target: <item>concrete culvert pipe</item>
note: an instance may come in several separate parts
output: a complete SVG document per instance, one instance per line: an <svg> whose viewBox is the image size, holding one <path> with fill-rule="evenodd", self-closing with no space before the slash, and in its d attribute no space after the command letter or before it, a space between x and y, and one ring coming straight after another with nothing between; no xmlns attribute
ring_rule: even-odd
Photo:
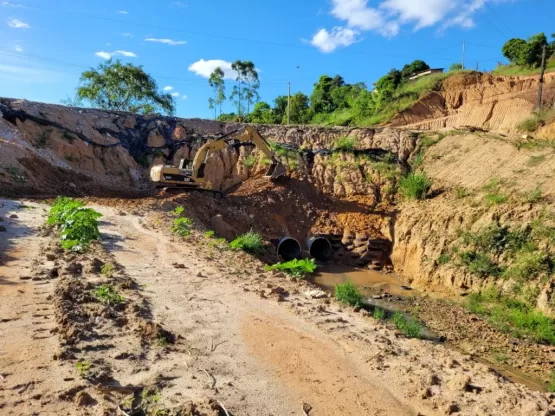
<svg viewBox="0 0 555 416"><path fill-rule="evenodd" d="M332 256L332 248L330 242L326 238L322 237L312 237L307 240L307 244L310 256L317 260L324 261L329 260Z"/></svg>
<svg viewBox="0 0 555 416"><path fill-rule="evenodd" d="M289 237L283 237L279 242L277 246L277 252L279 257L285 261L289 261L300 258L302 254L302 250L301 246L299 242L293 238Z"/></svg>

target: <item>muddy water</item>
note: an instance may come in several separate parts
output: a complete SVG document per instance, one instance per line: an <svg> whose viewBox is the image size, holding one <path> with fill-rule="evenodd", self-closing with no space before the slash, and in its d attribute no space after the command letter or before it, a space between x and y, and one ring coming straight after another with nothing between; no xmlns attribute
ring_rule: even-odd
<svg viewBox="0 0 555 416"><path fill-rule="evenodd" d="M348 267L333 265L318 266L318 271L310 280L315 284L327 291L333 293L336 285L350 281L356 286L367 299L368 304L382 308L390 312L404 311L403 300L408 297L419 297L421 293L406 286L392 274L386 274L375 271L355 269ZM475 360L491 367L512 382L522 384L535 391L547 392L546 387L541 380L531 377L517 369L475 356ZM422 335L424 339L438 342L442 339L427 328L423 328ZM446 347L466 353L463 348L455 346L447 342Z"/></svg>

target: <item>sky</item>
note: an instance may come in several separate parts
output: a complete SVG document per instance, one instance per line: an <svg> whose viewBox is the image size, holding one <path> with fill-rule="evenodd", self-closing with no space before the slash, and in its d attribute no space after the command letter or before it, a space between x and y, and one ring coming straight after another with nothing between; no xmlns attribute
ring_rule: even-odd
<svg viewBox="0 0 555 416"><path fill-rule="evenodd" d="M210 118L214 115L208 107L208 99L212 93L207 81L210 72L219 65L225 71L228 96L234 83L230 63L236 60L252 60L259 72L261 100L271 103L277 95L286 95L289 81L292 93L300 91L309 95L319 76L340 74L349 83L364 82L369 86L394 67L399 68L416 59L422 59L435 68L447 68L452 64L461 62L464 41L466 68L491 70L500 62L506 62L501 53L503 43L514 37L525 38L542 31L549 35L555 31L555 4L550 0L245 0L156 0L9 0L0 0L0 96L55 103L74 95L82 72L112 57L144 67L156 80L160 89L174 94L177 116ZM224 112L234 111L230 101L224 105Z"/></svg>

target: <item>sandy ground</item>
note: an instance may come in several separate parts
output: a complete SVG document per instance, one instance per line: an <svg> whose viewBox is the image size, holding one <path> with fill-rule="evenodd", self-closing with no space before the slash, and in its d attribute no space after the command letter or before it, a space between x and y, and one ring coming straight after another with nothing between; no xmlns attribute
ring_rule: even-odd
<svg viewBox="0 0 555 416"><path fill-rule="evenodd" d="M164 407L171 408L187 400L216 399L233 415L436 415L445 414L476 415L526 415L543 416L555 411L554 395L532 392L523 386L509 383L486 366L472 361L469 357L428 341L406 339L395 331L363 314L326 299L310 299L305 294L311 285L291 281L280 274L264 272L259 263L246 254L212 249L198 234L184 242L168 233L169 217L161 213L122 212L120 207L96 206L104 215L101 227L103 244L123 270L140 285L154 319L178 337L176 345L161 350L150 349L147 357L134 364L121 363L114 376L123 385L149 385L157 379ZM16 209L17 203L5 202L1 217L15 211L20 218L5 222L9 232L2 234L1 299L0 414L80 414L85 412L72 403L56 400L66 380L75 376L73 367L52 360L52 353L57 347L57 338L48 332L55 326L48 300L56 283L20 281L30 269L46 264L38 251L43 238L35 230L46 218L41 209ZM108 353L111 357L125 350L125 345L116 343ZM100 404L87 409L86 414L103 414Z"/></svg>

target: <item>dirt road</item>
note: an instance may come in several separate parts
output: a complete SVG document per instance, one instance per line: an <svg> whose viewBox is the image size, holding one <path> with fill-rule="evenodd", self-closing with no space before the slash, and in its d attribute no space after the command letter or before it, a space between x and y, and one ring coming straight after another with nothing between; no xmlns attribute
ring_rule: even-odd
<svg viewBox="0 0 555 416"><path fill-rule="evenodd" d="M177 336L177 344L163 348L151 348L131 360L119 360L112 368L112 376L121 386L158 385L162 406L169 409L187 400L215 399L234 415L304 415L317 416L340 415L434 415L438 414L485 415L545 415L554 410L554 396L529 391L525 387L508 383L486 367L461 354L430 342L407 339L378 321L328 299L312 299L304 293L311 288L309 283L292 281L280 274L264 272L260 263L244 253L221 251L207 244L199 232L184 242L168 233L169 216L163 212L144 214L121 207L109 207L103 204L94 207L104 214L101 225L102 243L121 269L138 284L152 318ZM31 267L49 267L39 252L42 241L36 230L46 216L41 209L15 209L20 204L8 202L0 216L17 212L18 222L6 221L9 232L2 235L2 259L0 287L1 301L0 414L102 414L102 402L77 407L74 401L58 400L67 382L75 377L75 367L51 359L58 340L49 331L55 327L48 298L53 293L54 281L20 281ZM122 331L122 338L102 352L101 340L95 340L95 348L80 353L120 357L131 349Z"/></svg>

